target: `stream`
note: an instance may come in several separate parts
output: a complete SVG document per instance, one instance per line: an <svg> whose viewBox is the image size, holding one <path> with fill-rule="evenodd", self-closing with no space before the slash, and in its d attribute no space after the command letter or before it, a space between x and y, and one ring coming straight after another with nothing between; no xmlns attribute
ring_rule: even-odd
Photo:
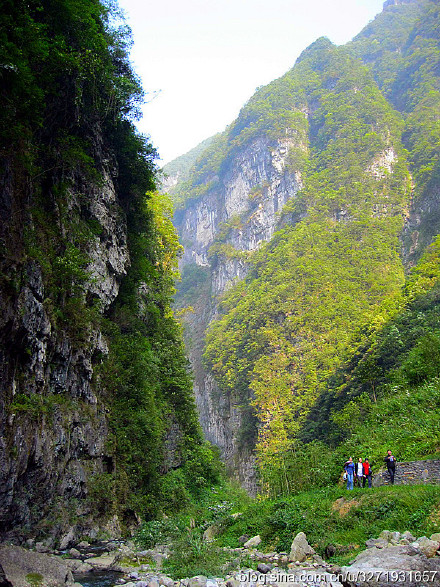
<svg viewBox="0 0 440 587"><path fill-rule="evenodd" d="M119 579L124 575L121 573L110 571L104 571L102 572L93 572L81 575L74 575L76 581L78 581L84 587L111 587L117 583L118 579Z"/></svg>

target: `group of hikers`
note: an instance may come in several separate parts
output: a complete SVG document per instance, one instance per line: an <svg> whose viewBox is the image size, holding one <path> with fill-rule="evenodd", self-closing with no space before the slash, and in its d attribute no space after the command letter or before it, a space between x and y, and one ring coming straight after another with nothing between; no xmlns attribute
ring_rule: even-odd
<svg viewBox="0 0 440 587"><path fill-rule="evenodd" d="M358 462L354 462L352 457L350 457L344 466L344 480L346 480L347 486L347 490L352 490L356 486L365 488L368 482L368 487L372 488L372 468L369 462L368 458L363 459L359 457ZM396 460L391 450L387 450L387 455L384 459L390 479L390 483L393 485L394 483Z"/></svg>

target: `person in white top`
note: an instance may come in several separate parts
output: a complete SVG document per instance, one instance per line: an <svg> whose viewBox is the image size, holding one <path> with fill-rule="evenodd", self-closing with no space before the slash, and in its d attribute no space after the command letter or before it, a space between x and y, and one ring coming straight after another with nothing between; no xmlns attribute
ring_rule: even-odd
<svg viewBox="0 0 440 587"><path fill-rule="evenodd" d="M362 458L359 458L357 463L356 464L355 472L357 485L362 488L362 483L364 474Z"/></svg>

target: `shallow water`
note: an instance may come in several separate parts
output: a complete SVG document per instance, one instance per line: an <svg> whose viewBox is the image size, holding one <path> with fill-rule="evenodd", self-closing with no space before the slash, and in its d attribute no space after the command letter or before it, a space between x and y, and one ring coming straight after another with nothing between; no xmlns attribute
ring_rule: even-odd
<svg viewBox="0 0 440 587"><path fill-rule="evenodd" d="M109 571L105 571L103 572L96 572L88 573L85 575L76 575L75 580L79 582L84 587L113 587L122 576L122 574L117 572Z"/></svg>

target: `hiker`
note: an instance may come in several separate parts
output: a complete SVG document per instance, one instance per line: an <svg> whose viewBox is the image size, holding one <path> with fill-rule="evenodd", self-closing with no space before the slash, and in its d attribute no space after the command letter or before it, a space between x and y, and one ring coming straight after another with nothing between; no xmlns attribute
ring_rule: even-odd
<svg viewBox="0 0 440 587"><path fill-rule="evenodd" d="M355 463L353 463L353 460L351 456L346 463L345 462L344 468L346 475L347 483L347 487L346 485L347 490L352 490L353 488L353 482L355 467Z"/></svg>
<svg viewBox="0 0 440 587"><path fill-rule="evenodd" d="M372 473L371 466L369 462L368 458L365 458L363 464L364 476L363 481L363 485L364 489L368 480L368 487L371 488L372 486Z"/></svg>
<svg viewBox="0 0 440 587"><path fill-rule="evenodd" d="M387 454L387 456L383 459L386 464L391 484L392 486L394 483L395 472L396 464L396 458L392 455L392 451L388 449Z"/></svg>
<svg viewBox="0 0 440 587"><path fill-rule="evenodd" d="M358 458L358 463L356 463L356 477L355 481L357 486L361 487L364 475L364 472L362 458Z"/></svg>

